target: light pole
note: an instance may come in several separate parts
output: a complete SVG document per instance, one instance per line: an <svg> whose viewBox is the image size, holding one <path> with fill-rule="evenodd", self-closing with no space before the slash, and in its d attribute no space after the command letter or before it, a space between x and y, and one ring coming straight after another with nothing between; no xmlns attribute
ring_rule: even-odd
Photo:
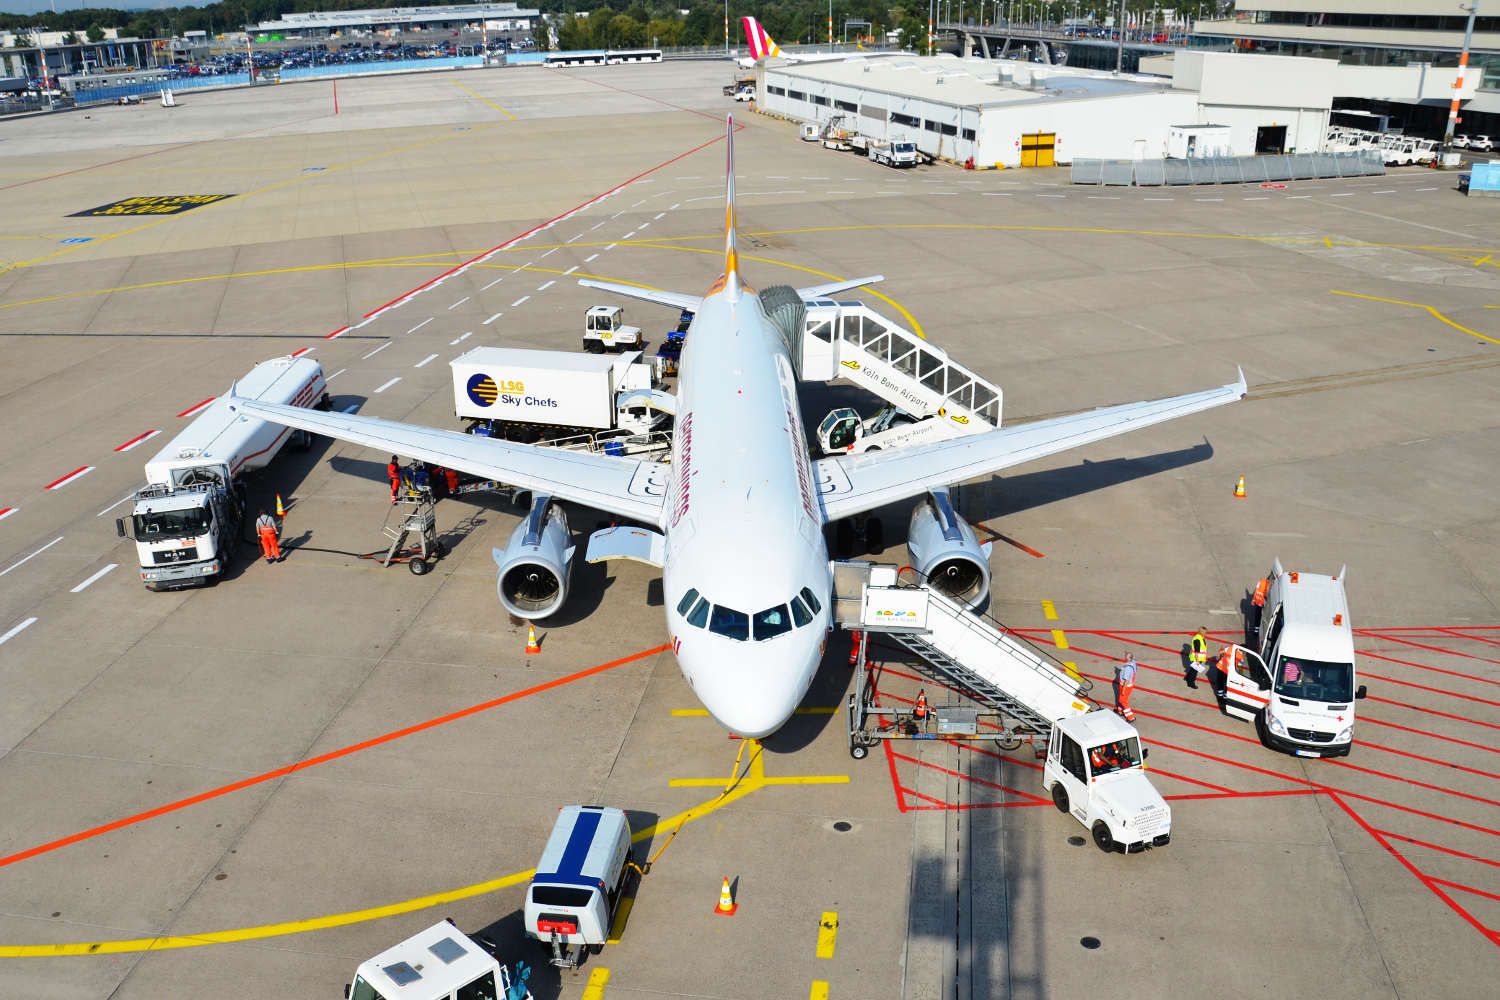
<svg viewBox="0 0 1500 1000"><path fill-rule="evenodd" d="M1122 73L1125 30L1124 24L1126 0L1120 0L1119 9L1119 14L1116 25L1117 43L1117 60L1115 72L1117 76Z"/></svg>
<svg viewBox="0 0 1500 1000"><path fill-rule="evenodd" d="M724 41L726 58L729 54L730 50L729 17L729 7L728 0L725 0L724 7Z"/></svg>
<svg viewBox="0 0 1500 1000"><path fill-rule="evenodd" d="M1456 125L1459 120L1459 108L1461 93L1469 58L1469 53L1478 6L1478 0L1474 0L1467 8L1468 16L1462 50L1449 113L1445 128L1443 143L1444 149L1451 149Z"/></svg>

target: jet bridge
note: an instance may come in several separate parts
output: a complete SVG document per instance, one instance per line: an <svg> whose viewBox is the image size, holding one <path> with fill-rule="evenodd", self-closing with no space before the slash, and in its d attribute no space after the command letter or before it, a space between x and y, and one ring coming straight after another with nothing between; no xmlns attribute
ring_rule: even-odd
<svg viewBox="0 0 1500 1000"><path fill-rule="evenodd" d="M861 760L879 739L992 739L1011 750L1035 735L1045 738L1055 721L1087 713L1094 707L1087 696L1092 684L1065 671L1063 665L992 618L985 617L921 584L901 584L896 567L865 562L836 562L834 615L837 624L861 637L856 658L855 689L849 700L849 743L851 756ZM964 693L980 707L963 709L935 708L926 719L909 709L882 708L875 703L879 668L868 663L869 639L878 634L914 653L927 675Z"/></svg>
<svg viewBox="0 0 1500 1000"><path fill-rule="evenodd" d="M954 436L996 429L1001 423L1002 389L951 359L943 350L857 301L844 302L824 299L806 303L806 326L802 344L802 378L824 382L840 378L862 387L911 414L920 421L933 418L941 421Z"/></svg>

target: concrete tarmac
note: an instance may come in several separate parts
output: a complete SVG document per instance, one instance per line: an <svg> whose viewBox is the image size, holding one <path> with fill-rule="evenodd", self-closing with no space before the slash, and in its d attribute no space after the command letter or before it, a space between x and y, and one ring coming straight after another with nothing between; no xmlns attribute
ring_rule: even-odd
<svg viewBox="0 0 1500 1000"><path fill-rule="evenodd" d="M1345 998L1474 996L1499 976L1500 545L1493 499L1500 489L1500 250L1493 221L1432 170L1272 187L1105 190L1070 186L1065 170L971 173L941 164L900 172L797 141L796 129L721 98L727 66L692 63L568 70L516 69L343 81L290 85L4 123L0 155L0 344L0 997L337 996L359 962L446 915L536 966L536 997L836 997L980 998L1312 995ZM476 345L579 349L588 275L692 292L714 280L722 220L723 114L736 111L743 269L758 287L885 273L863 299L1004 387L1006 422L1225 384L1244 365L1250 399L964 485L963 511L995 536L993 613L1106 687L1114 662L1133 651L1143 664L1135 701L1155 783L1174 805L1173 843L1140 856L1105 856L1044 798L1031 751L902 741L852 761L845 738L848 638L836 633L804 712L763 746L742 748L701 711L668 652L659 575L635 564L575 567L572 594L534 657L495 601L491 547L504 545L519 513L499 497L441 503L437 518L450 552L424 577L356 557L384 546L386 456L330 441L280 459L254 482L255 500L288 499L284 563L243 557L215 588L148 594L114 525L146 459L256 361L308 348L326 369L337 406L397 420L455 427L448 360ZM1345 565L1366 699L1350 758L1330 763L1279 756L1183 680L1182 647L1198 624L1229 642L1247 591L1275 558L1313 572ZM521 896L559 806L580 801L625 807L655 864L640 885L622 935L575 974L556 973L520 931ZM884 648L883 698L960 701ZM77 216L126 198L231 195L173 216ZM877 405L852 387L806 387L804 420L813 427L835 399ZM904 563L904 511L889 511L881 560ZM629 303L627 316L657 341L677 317ZM711 916L724 875L737 881L738 915ZM818 948L824 914L837 915L833 947Z"/></svg>

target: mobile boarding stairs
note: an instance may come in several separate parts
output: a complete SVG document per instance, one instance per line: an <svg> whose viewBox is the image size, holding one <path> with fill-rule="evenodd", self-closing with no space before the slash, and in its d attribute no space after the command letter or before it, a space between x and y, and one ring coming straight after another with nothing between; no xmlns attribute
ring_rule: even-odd
<svg viewBox="0 0 1500 1000"><path fill-rule="evenodd" d="M858 636L854 690L848 699L850 756L860 760L881 739L954 739L993 740L1004 749L1013 749L1038 736L1044 748L1054 721L1088 712L1091 683L1023 638L921 583L900 584L896 566L846 560L834 564L835 623ZM922 719L910 708L890 708L877 705L878 667L869 662L870 638L881 635L916 655L925 674L967 696L977 707L935 707Z"/></svg>

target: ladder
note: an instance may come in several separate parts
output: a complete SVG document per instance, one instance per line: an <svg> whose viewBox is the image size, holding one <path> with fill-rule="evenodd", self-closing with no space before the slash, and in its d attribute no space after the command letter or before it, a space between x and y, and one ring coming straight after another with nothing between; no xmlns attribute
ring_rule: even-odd
<svg viewBox="0 0 1500 1000"><path fill-rule="evenodd" d="M1001 720L1001 732L990 735L1016 743L1026 736L1047 736L1054 722L1091 711L1089 681L1068 672L1032 643L928 587L898 585L896 567L853 562L835 563L834 611L839 625L854 631L884 635L916 656L930 676L957 689ZM859 760L877 738L902 738L887 727L873 732L867 724L869 718L902 714L874 707L873 685L866 667L866 644L861 643L856 661L856 690L850 699L850 753Z"/></svg>
<svg viewBox="0 0 1500 1000"><path fill-rule="evenodd" d="M840 378L864 388L918 418L941 416L965 434L999 428L1001 420L1002 389L950 358L946 352L857 301L815 300L807 304L805 334L803 338L803 378L822 382Z"/></svg>

